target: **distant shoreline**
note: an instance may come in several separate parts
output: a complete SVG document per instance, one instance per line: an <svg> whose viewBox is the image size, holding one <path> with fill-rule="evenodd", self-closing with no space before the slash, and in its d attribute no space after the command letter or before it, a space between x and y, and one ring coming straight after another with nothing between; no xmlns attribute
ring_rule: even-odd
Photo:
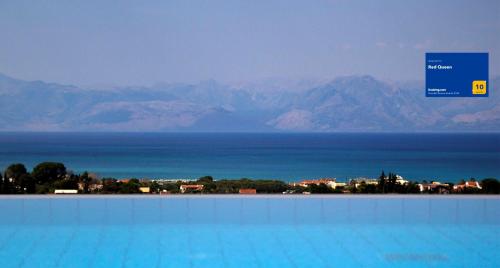
<svg viewBox="0 0 500 268"><path fill-rule="evenodd" d="M446 194L500 194L500 182L495 178L484 178L479 181L474 179L462 180L457 184L449 182L429 181L411 181L395 173L382 171L378 178L369 178L361 177L344 181L339 181L335 178L304 179L292 182L287 182L280 180L255 180L244 178L233 180L217 180L210 176L200 177L196 180L164 180L100 178L94 174L86 172L78 174L68 171L62 162L43 162L38 164L30 171L21 163L10 164L0 176L0 194L72 194L154 194L161 195L184 194L239 194L246 195L267 194L302 195L321 194L415 194L419 193Z"/></svg>

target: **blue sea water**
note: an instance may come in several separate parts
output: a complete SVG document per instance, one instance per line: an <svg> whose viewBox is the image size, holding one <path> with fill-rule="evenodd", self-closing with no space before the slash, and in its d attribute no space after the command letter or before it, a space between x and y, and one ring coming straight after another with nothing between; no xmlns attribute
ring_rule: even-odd
<svg viewBox="0 0 500 268"><path fill-rule="evenodd" d="M0 211L8 217L0 217L0 268L22 267L173 267L177 268L190 267L280 267L483 267L499 267L500 233L500 200L499 196L359 195L355 196L335 195L289 196L284 195L238 196L232 195L218 196L212 195L136 196L0 196Z"/></svg>
<svg viewBox="0 0 500 268"><path fill-rule="evenodd" d="M304 178L333 177L343 179L361 176L376 177L383 171L395 172L407 178L415 180L436 180L456 182L461 179L471 178L500 177L500 133L487 134L444 133L430 134L356 134L350 133L328 134L306 134L300 133L288 134L274 133L270 134L248 133L0 133L0 170L15 162L25 163L29 169L41 161L59 161L65 163L68 168L78 173L85 171L96 173L103 177L131 178L196 178L206 175L210 175L216 178L270 178L290 181Z"/></svg>

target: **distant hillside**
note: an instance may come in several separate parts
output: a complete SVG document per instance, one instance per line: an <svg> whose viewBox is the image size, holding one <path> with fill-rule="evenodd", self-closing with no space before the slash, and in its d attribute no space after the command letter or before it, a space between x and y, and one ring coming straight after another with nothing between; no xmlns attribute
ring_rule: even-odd
<svg viewBox="0 0 500 268"><path fill-rule="evenodd" d="M149 87L131 87L108 90L82 89L74 86L34 81L23 81L0 74L0 130L7 131L26 130L43 131L319 131L323 132L358 131L500 131L500 113L499 96L494 87L500 84L500 77L490 80L490 98L426 98L421 81L396 84L381 81L369 76L340 77L330 82L299 90L262 90L263 84L250 84L233 88L210 80L196 84L166 84ZM273 88L279 88L274 81Z"/></svg>

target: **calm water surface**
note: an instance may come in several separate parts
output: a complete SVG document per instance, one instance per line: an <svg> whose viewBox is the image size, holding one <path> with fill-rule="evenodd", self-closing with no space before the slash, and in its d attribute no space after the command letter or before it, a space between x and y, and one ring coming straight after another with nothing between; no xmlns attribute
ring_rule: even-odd
<svg viewBox="0 0 500 268"><path fill-rule="evenodd" d="M295 134L276 134L154 133L0 133L0 169L14 162L25 163L30 169L41 161L59 161L65 163L68 168L76 172L91 171L104 177L171 178L196 178L206 175L211 175L217 178L273 178L287 180L295 180L303 178L328 177L349 178L360 176L377 177L382 170L396 172L407 178L419 180L426 179L436 179L448 181L456 181L466 178L500 177L500 134Z"/></svg>

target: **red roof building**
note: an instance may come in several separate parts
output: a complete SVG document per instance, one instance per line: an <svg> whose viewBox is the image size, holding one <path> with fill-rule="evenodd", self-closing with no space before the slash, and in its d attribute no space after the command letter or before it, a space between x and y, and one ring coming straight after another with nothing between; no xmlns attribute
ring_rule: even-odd
<svg viewBox="0 0 500 268"><path fill-rule="evenodd" d="M474 181L466 181L465 183L453 186L453 189L459 191L460 191L466 188L471 188L482 189L482 188L479 183L480 182Z"/></svg>
<svg viewBox="0 0 500 268"><path fill-rule="evenodd" d="M202 185L181 185L180 188L181 193L185 193L187 191L191 192L202 191L204 186Z"/></svg>
<svg viewBox="0 0 500 268"><path fill-rule="evenodd" d="M256 194L256 189L250 188L241 188L243 189L239 189L239 194Z"/></svg>

